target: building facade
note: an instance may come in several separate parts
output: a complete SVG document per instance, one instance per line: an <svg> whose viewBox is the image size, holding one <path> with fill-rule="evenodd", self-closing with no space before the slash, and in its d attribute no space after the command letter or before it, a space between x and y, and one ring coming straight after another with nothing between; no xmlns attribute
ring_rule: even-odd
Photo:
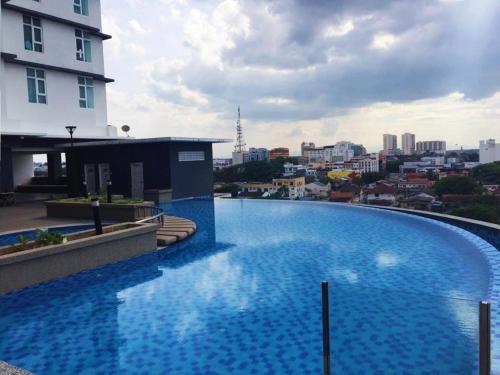
<svg viewBox="0 0 500 375"><path fill-rule="evenodd" d="M244 155L244 162L255 161L265 161L269 160L269 151L265 148L255 148L251 147Z"/></svg>
<svg viewBox="0 0 500 375"><path fill-rule="evenodd" d="M388 134L383 134L383 149L385 154L388 155L392 155L396 152L397 148L397 137L396 135Z"/></svg>
<svg viewBox="0 0 500 375"><path fill-rule="evenodd" d="M500 144L495 143L495 139L489 139L487 140L480 141L479 150L479 161L481 164L494 162L496 161L500 161Z"/></svg>
<svg viewBox="0 0 500 375"><path fill-rule="evenodd" d="M411 155L415 153L416 152L415 135L410 133L405 133L401 136L402 144L402 153L405 155Z"/></svg>
<svg viewBox="0 0 500 375"><path fill-rule="evenodd" d="M290 156L288 148L281 147L279 148L275 148L270 150L269 152L269 156L270 160L273 160L279 157L281 157L286 158Z"/></svg>
<svg viewBox="0 0 500 375"><path fill-rule="evenodd" d="M55 0L45 1L23 0L2 0L0 11L0 48L1 52L0 71L0 129L2 145L2 190L12 190L17 182L22 182L18 172L27 177L27 171L32 169L33 154L46 153L50 170L62 159L53 146L69 136L65 126L76 126L75 141L117 138L116 128L107 125L106 84L113 81L104 75L103 41L111 37L101 32L101 0Z"/></svg>
<svg viewBox="0 0 500 375"><path fill-rule="evenodd" d="M288 178L272 179L272 183L274 187L274 191L278 192L280 188L281 189L287 189L288 193L288 198L292 200L303 198L305 195L305 177L297 177L295 178Z"/></svg>
<svg viewBox="0 0 500 375"><path fill-rule="evenodd" d="M444 141L421 141L416 143L416 149L417 153L421 154L426 153L446 153L446 142Z"/></svg>
<svg viewBox="0 0 500 375"><path fill-rule="evenodd" d="M304 157L308 157L308 151L314 149L315 147L315 143L311 142L302 142L301 145L301 156Z"/></svg>
<svg viewBox="0 0 500 375"><path fill-rule="evenodd" d="M350 142L346 141L341 141L332 146L325 146L325 161L334 163L337 162L342 162L351 160L354 156L354 150L353 148L354 144Z"/></svg>

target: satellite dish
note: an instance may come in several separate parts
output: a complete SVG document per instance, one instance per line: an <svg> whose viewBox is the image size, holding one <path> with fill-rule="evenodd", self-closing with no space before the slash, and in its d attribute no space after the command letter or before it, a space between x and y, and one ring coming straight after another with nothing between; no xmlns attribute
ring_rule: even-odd
<svg viewBox="0 0 500 375"><path fill-rule="evenodd" d="M121 130L127 134L127 137L129 137L128 131L129 133L130 129L130 126L128 125L123 125L121 128Z"/></svg>

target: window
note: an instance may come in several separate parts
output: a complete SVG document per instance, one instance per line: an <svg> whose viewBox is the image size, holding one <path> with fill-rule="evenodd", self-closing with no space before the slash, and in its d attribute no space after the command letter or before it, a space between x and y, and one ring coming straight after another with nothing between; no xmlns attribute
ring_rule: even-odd
<svg viewBox="0 0 500 375"><path fill-rule="evenodd" d="M23 18L24 40L24 45L26 50L34 51L39 52L43 52L42 35L42 29L41 22L40 18L33 17L24 15Z"/></svg>
<svg viewBox="0 0 500 375"><path fill-rule="evenodd" d="M91 62L92 57L91 54L91 42L89 33L79 29L75 29L76 45L76 59L80 61Z"/></svg>
<svg viewBox="0 0 500 375"><path fill-rule="evenodd" d="M81 108L94 108L94 92L93 79L86 77L78 77L79 95L79 104Z"/></svg>
<svg viewBox="0 0 500 375"><path fill-rule="evenodd" d="M45 73L43 70L31 68L27 68L27 76L28 98L29 102L32 103L47 104L47 97L45 79Z"/></svg>
<svg viewBox="0 0 500 375"><path fill-rule="evenodd" d="M179 151L178 156L179 162L196 161L205 161L205 152L203 151Z"/></svg>
<svg viewBox="0 0 500 375"><path fill-rule="evenodd" d="M88 0L74 0L74 11L75 13L87 16L89 15Z"/></svg>

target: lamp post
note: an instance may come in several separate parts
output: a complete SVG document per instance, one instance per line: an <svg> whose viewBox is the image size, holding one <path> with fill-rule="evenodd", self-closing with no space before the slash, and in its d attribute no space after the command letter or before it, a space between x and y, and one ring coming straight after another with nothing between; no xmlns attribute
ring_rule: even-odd
<svg viewBox="0 0 500 375"><path fill-rule="evenodd" d="M71 156L70 159L71 163L68 163L68 160L66 160L66 170L68 179L72 182L72 186L74 182L72 167L68 168L70 164L74 164L74 152L73 148L74 148L73 138L73 134L75 131L77 127L75 126L65 126L66 129L70 135L71 153L70 151ZM71 178L69 178L69 171L71 168ZM69 192L73 193L72 188Z"/></svg>

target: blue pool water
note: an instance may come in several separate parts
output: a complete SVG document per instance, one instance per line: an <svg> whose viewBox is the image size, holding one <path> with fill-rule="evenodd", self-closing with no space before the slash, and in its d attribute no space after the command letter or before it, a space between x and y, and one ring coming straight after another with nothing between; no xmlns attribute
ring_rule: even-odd
<svg viewBox="0 0 500 375"><path fill-rule="evenodd" d="M23 231L19 232L0 235L0 247L19 243L18 238L19 235L23 235L30 240L34 240L37 234L35 230L29 230L27 231ZM54 227L46 229L50 232L58 232L64 234L68 234L86 230L94 228L92 225L76 225L72 226Z"/></svg>
<svg viewBox="0 0 500 375"><path fill-rule="evenodd" d="M40 374L320 374L322 363L320 281L330 280L332 357L333 374L472 374L475 365L477 348L477 303L491 292L490 266L472 237L466 237L444 225L421 218L378 210L329 204L241 200L193 200L177 202L165 207L168 213L188 217L198 224L198 232L192 239L171 248L0 297L0 359Z"/></svg>

